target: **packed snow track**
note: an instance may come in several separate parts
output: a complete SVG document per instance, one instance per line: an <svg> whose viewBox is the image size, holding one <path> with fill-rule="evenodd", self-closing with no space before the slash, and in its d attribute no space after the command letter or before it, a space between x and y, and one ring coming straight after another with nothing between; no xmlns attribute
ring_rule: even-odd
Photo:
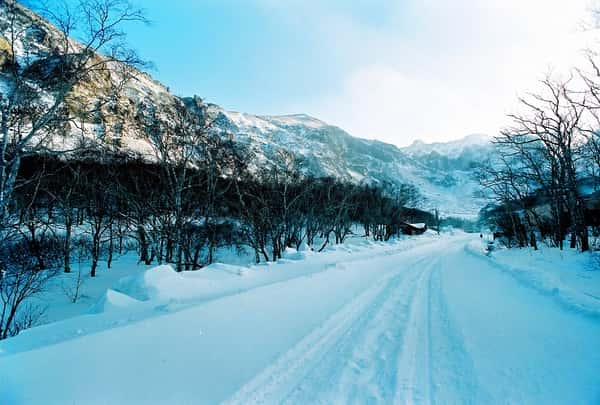
<svg viewBox="0 0 600 405"><path fill-rule="evenodd" d="M324 264L322 270L234 293L128 324L38 347L18 350L18 336L0 355L0 403L88 404L101 403L227 403L344 404L348 403L415 404L489 404L500 403L589 404L600 403L600 317L562 304L554 295L541 293L499 269L492 260L467 248L473 236L444 237L409 249L385 249L374 247L370 257L362 253L331 264Z"/></svg>

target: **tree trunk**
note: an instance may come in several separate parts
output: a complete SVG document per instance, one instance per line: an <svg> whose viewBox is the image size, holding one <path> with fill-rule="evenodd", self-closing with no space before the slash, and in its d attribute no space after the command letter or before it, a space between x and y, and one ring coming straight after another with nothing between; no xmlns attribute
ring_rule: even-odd
<svg viewBox="0 0 600 405"><path fill-rule="evenodd" d="M99 232L97 232L93 235L92 246L92 263L90 275L91 277L95 277L100 254L100 239Z"/></svg>
<svg viewBox="0 0 600 405"><path fill-rule="evenodd" d="M113 225L111 224L109 228L109 242L108 251L107 264L107 268L110 269L112 264L113 256L114 245L113 230Z"/></svg>
<svg viewBox="0 0 600 405"><path fill-rule="evenodd" d="M537 251L538 249L535 233L536 232L532 231L530 233L530 242L532 247Z"/></svg>
<svg viewBox="0 0 600 405"><path fill-rule="evenodd" d="M140 262L142 262L148 265L148 258L149 244L147 239L146 232L142 225L138 225L138 234L140 254Z"/></svg>
<svg viewBox="0 0 600 405"><path fill-rule="evenodd" d="M64 259L64 273L70 273L71 271L70 256L71 258L71 246L72 224L72 219L69 213L65 220L65 225L66 229L65 238L63 249Z"/></svg>

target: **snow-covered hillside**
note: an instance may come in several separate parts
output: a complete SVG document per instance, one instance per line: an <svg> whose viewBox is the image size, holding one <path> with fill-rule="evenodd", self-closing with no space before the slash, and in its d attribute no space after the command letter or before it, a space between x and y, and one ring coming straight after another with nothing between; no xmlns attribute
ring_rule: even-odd
<svg viewBox="0 0 600 405"><path fill-rule="evenodd" d="M316 176L332 176L349 181L376 183L409 183L417 186L425 198L424 206L431 209L437 208L445 215L474 218L486 201L480 196L480 188L473 176L475 169L489 153L491 145L488 137L482 136L475 139L471 136L459 141L429 145L422 143L422 151L436 151L436 156L423 152L419 153L413 148L401 148L381 142L353 137L344 130L304 114L280 116L261 116L227 111L213 104L212 111L217 117L219 128L226 132L234 134L236 140L249 146L257 157L257 164L275 163L280 150L289 151L297 157L297 163L304 172Z"/></svg>

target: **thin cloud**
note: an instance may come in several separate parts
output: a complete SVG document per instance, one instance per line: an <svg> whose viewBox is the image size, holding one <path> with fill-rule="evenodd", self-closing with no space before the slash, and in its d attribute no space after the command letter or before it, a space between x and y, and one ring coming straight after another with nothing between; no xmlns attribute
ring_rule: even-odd
<svg viewBox="0 0 600 405"><path fill-rule="evenodd" d="M305 34L319 37L321 45L331 48L332 60L323 63L343 63L342 75L326 94L312 100L299 101L293 108L308 112L345 128L355 135L379 139L401 145L409 144L416 139L434 141L460 137L469 133L495 133L505 123L505 114L513 109L517 94L535 86L535 81L551 66L557 69L565 69L575 64L582 46L581 23L589 12L589 3L584 0L567 1L517 0L494 1L462 0L451 2L437 0L388 1L381 9L388 16L377 24L360 14L361 8L349 8L338 2L294 2L288 3L260 0L272 12L303 28Z"/></svg>

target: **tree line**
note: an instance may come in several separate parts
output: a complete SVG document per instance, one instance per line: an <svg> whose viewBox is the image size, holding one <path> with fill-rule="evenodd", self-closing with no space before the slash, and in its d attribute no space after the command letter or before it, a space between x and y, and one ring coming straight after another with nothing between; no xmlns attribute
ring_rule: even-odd
<svg viewBox="0 0 600 405"><path fill-rule="evenodd" d="M302 175L294 168L287 169L277 165L254 172L246 170L247 161L240 158L237 144L222 145L220 140L215 152L221 155L230 153L230 166L218 169L197 161L193 167L167 165L121 154L112 154L97 150L82 158L64 160L51 155L31 156L25 159L17 181L18 187L9 206L9 237L4 240L4 246L24 245L36 261L35 268L48 268L47 246L60 253L61 267L65 272L71 272L71 261L76 240L86 239L91 263L90 275L95 276L99 260L105 259L109 268L114 257L130 250L136 250L141 263L172 263L177 271L198 269L213 262L215 250L222 246L247 246L252 249L256 262L278 260L287 247L299 248L303 243L320 252L330 244L342 244L350 234L359 230L362 235L378 241L386 241L399 234L407 221L425 221L432 224L434 219L432 214L413 208L420 200L419 192L413 186L403 185L386 187L342 182L334 178L317 178ZM175 189L178 194L174 194L173 178L182 179ZM219 157L220 165L228 161Z"/></svg>
<svg viewBox="0 0 600 405"><path fill-rule="evenodd" d="M497 204L482 211L483 219L505 238L509 246L531 246L537 249L537 241L541 239L563 250L565 240L569 240L570 248L586 251L590 250L590 235L598 235L600 223L600 169L600 92L600 71L596 63L595 55L590 54L588 59L591 69L578 69L566 78L549 75L541 81L539 90L520 98L520 112L509 116L513 123L495 138L496 155L483 171L480 178L482 185L491 191Z"/></svg>

